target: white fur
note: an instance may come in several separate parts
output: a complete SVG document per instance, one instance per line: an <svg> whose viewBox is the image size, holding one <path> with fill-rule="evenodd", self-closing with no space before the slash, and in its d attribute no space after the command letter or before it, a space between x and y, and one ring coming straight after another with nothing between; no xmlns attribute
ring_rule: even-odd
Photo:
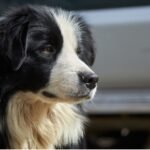
<svg viewBox="0 0 150 150"><path fill-rule="evenodd" d="M53 110L57 127L57 146L65 145L75 143L73 144L77 144L79 141L82 136L83 138L84 132L83 127L84 129L84 123L87 122L87 119L79 114L77 107L69 104L58 103L60 104L56 104L55 108Z"/></svg>
<svg viewBox="0 0 150 150"><path fill-rule="evenodd" d="M80 83L78 75L79 72L89 72L93 73L93 71L77 56L76 51L78 45L78 41L80 41L81 33L81 25L77 22L75 17L72 17L73 14L70 11L70 13L63 11L60 9L57 14L53 9L52 12L54 17L58 25L62 35L63 39L63 46L61 51L51 72L50 82L48 87L47 90L54 94L58 95L60 97L64 98L68 95L71 95L80 91L79 86Z"/></svg>

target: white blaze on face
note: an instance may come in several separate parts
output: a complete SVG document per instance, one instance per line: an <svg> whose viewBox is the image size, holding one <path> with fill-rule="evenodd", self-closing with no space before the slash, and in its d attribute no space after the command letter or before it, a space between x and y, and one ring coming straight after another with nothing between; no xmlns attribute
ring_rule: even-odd
<svg viewBox="0 0 150 150"><path fill-rule="evenodd" d="M54 13L53 14L56 21L58 25L62 35L63 39L63 45L61 51L51 72L50 83L48 89L48 91L52 92L52 93L60 96L61 97L70 96L74 94L79 92L80 90L79 85L80 87L80 83L78 75L79 72L93 72L84 62L80 60L76 53L76 50L78 46L78 41L81 40L80 37L80 25L76 21L75 17L72 17L72 14L61 10L60 9L58 14Z"/></svg>

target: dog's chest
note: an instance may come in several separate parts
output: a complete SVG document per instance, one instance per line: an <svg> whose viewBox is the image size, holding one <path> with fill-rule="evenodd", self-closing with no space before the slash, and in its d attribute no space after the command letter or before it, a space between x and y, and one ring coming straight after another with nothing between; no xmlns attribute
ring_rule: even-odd
<svg viewBox="0 0 150 150"><path fill-rule="evenodd" d="M47 129L47 135L43 138L46 138L42 140L49 140L49 145L48 145L43 148L48 148L52 149L56 147L60 147L64 145L64 146L68 144L77 144L79 141L81 137L82 139L84 132L84 123L86 122L86 118L81 115L78 113L78 109L74 106L67 104L55 104L57 105L53 108L50 108L46 119L41 122L40 128L45 128L46 131ZM29 140L27 141L26 141L23 147L29 149L27 148L38 147L35 145L32 146L32 144L33 140ZM42 132L39 134L45 134L44 132L42 133ZM41 146L40 148L42 148Z"/></svg>
<svg viewBox="0 0 150 150"><path fill-rule="evenodd" d="M78 113L78 109L74 106L67 104L57 104L53 110L52 109L52 114L48 114L50 115L50 118L53 124L53 128L55 132L55 136L56 140L55 146L59 146L69 144L73 144L71 143L77 144L81 137L83 137L84 127L84 123L86 122L86 118L81 115Z"/></svg>
<svg viewBox="0 0 150 150"><path fill-rule="evenodd" d="M86 122L86 118L81 115L80 114L76 106L70 104L62 103L58 103L53 105L49 105L40 101L37 100L37 97L33 97L30 93L26 94L22 93L17 94L11 98L11 100L8 105L7 112L7 121L10 139L9 140L12 149L13 148L23 148L30 149L41 148L39 149L53 148L56 146L60 146L68 144L74 144L78 143L79 139L83 136L84 124Z"/></svg>

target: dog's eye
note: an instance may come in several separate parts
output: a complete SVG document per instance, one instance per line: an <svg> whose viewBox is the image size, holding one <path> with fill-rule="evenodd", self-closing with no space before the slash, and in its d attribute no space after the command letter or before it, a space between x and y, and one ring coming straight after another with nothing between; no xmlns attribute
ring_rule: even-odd
<svg viewBox="0 0 150 150"><path fill-rule="evenodd" d="M51 46L50 46L48 47L47 47L41 50L41 53L44 55L48 56L53 54L54 52L55 54L55 48Z"/></svg>

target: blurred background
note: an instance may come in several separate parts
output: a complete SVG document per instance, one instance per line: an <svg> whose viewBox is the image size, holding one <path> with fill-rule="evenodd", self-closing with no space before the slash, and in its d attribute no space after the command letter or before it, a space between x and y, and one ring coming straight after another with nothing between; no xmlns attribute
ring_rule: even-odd
<svg viewBox="0 0 150 150"><path fill-rule="evenodd" d="M26 4L41 4L65 8L65 9L75 11L85 18L91 27L95 43L96 51L97 51L95 64L94 64L93 68L99 76L100 80L98 87L98 91L93 101L83 105L83 108L87 113L91 120L89 125L87 126L86 137L87 148L150 148L150 1L148 0L0 0L0 13L8 9L9 7Z"/></svg>

